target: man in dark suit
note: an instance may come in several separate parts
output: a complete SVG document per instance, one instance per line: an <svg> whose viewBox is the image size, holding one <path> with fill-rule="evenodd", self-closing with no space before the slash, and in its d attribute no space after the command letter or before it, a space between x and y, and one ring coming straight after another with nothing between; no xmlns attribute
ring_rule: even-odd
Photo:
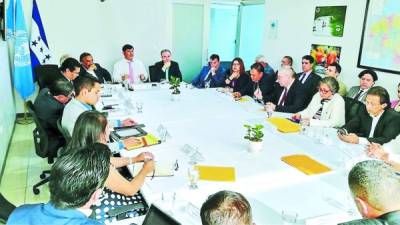
<svg viewBox="0 0 400 225"><path fill-rule="evenodd" d="M155 63L153 71L150 71L150 78L151 82L159 82L163 79L168 81L172 78L170 77L173 76L180 79L181 82L182 80L182 75L179 66L180 65L176 62L171 60L171 54L170 50L166 49L165 49L161 51L161 55L162 61Z"/></svg>
<svg viewBox="0 0 400 225"><path fill-rule="evenodd" d="M349 135L339 135L339 138L343 141L351 143L368 145L371 142L382 144L386 143L395 138L400 132L400 114L390 108L390 100L388 92L382 87L378 86L369 89L367 93L365 107L360 114L352 119L342 127L348 131Z"/></svg>
<svg viewBox="0 0 400 225"><path fill-rule="evenodd" d="M339 225L400 225L400 179L394 168L382 161L374 160L367 160L356 164L349 173L348 180L349 186L358 209L364 219L356 220L348 222L342 223Z"/></svg>
<svg viewBox="0 0 400 225"><path fill-rule="evenodd" d="M366 70L361 71L358 76L360 80L360 85L351 87L347 93L347 97L357 100L361 102L365 103L367 93L370 88L374 86L375 83L378 79L376 72L370 69L366 69Z"/></svg>
<svg viewBox="0 0 400 225"><path fill-rule="evenodd" d="M251 67L250 72L251 80L243 89L238 92L234 92L233 95L236 98L240 98L241 96L245 96L245 95L253 97L253 99L261 103L264 103L268 95L272 93L275 82L273 74L265 74L264 72L264 68L261 63L254 63Z"/></svg>
<svg viewBox="0 0 400 225"><path fill-rule="evenodd" d="M76 59L69 57L64 60L61 65L59 69L60 70L54 69L53 69L47 73L42 75L46 76L40 78L41 82L41 88L49 88L53 83L54 82L59 79L63 79L70 82L72 84L73 84L73 80L79 75L80 71L80 64Z"/></svg>
<svg viewBox="0 0 400 225"><path fill-rule="evenodd" d="M212 54L209 59L208 65L202 67L202 68L199 74L195 77L193 79L191 83L194 87L199 88L204 88L211 87L209 88L221 87L224 81L224 79L225 69L220 66L220 59L219 55L215 54Z"/></svg>
<svg viewBox="0 0 400 225"><path fill-rule="evenodd" d="M60 147L64 145L65 141L58 129L57 124L57 120L61 119L65 104L71 99L73 92L73 87L70 82L63 78L59 78L55 80L49 88L43 88L39 93L34 103L34 108L37 115L40 123L49 136L49 146L56 146ZM56 147L53 149L57 149Z"/></svg>
<svg viewBox="0 0 400 225"><path fill-rule="evenodd" d="M87 75L91 75L98 79L100 83L110 82L111 80L111 76L109 72L105 69L101 67L98 63L94 63L92 55L89 53L85 52L80 55L80 59L81 67L79 75L82 76Z"/></svg>
<svg viewBox="0 0 400 225"><path fill-rule="evenodd" d="M305 99L305 103L307 106L310 102L312 98L317 91L321 77L312 71L312 67L314 62L314 58L310 55L306 55L302 57L302 70L303 72L297 74L296 77L300 82L300 83L303 87L306 100Z"/></svg>
<svg viewBox="0 0 400 225"><path fill-rule="evenodd" d="M302 85L301 86L300 81L295 78L295 74L293 70L289 67L284 67L278 71L277 81L279 84L279 86L276 86L272 94L267 97L267 102L265 106L267 111L289 112L292 113L298 112L302 110L306 107L304 93Z"/></svg>

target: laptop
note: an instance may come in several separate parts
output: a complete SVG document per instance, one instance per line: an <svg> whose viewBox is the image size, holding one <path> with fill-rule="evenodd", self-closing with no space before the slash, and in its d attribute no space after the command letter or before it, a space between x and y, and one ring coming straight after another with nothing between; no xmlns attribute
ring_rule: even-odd
<svg viewBox="0 0 400 225"><path fill-rule="evenodd" d="M142 224L143 225L181 225L181 224L169 215L164 212L159 208L156 205L152 204L149 209L146 215Z"/></svg>

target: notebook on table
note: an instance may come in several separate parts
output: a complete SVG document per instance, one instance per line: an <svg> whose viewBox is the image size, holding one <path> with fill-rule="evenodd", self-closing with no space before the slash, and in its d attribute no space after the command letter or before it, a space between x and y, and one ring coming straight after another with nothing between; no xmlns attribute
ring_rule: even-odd
<svg viewBox="0 0 400 225"><path fill-rule="evenodd" d="M279 131L283 133L286 133L299 132L301 129L300 125L289 120L285 118L277 117L270 117L272 118L268 118L267 121L274 125L277 129Z"/></svg>
<svg viewBox="0 0 400 225"><path fill-rule="evenodd" d="M295 168L308 175L312 175L319 174L331 171L331 168L330 168L306 155L302 155L300 154L298 155L291 155L282 157L281 160Z"/></svg>

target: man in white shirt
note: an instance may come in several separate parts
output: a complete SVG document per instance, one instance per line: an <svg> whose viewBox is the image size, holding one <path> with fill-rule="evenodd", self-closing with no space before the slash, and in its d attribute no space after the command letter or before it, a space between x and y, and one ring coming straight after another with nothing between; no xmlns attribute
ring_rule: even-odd
<svg viewBox="0 0 400 225"><path fill-rule="evenodd" d="M127 80L130 84L137 84L142 83L146 81L148 77L147 73L143 64L140 60L136 59L134 59L134 48L131 44L127 44L123 46L122 50L124 58L114 64L114 68L112 76L113 81L115 82L119 82Z"/></svg>
<svg viewBox="0 0 400 225"><path fill-rule="evenodd" d="M74 85L76 97L71 100L65 107L64 109L61 123L63 128L67 129L71 136L72 136L74 126L77 119L81 113L89 110L93 110L95 106L99 99L101 87L99 82L96 78L89 76L80 76L74 81Z"/></svg>
<svg viewBox="0 0 400 225"><path fill-rule="evenodd" d="M388 92L382 87L377 86L369 89L366 96L365 109L360 114L345 124L344 128L348 131L348 135L339 134L339 138L343 141L350 143L367 145L371 142L382 144L386 143L395 138L400 132L400 114L390 108L390 101Z"/></svg>

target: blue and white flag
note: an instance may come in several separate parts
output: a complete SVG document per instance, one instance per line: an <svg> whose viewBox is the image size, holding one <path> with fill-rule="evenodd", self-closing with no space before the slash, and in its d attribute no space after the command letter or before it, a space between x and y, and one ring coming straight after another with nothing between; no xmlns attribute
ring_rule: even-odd
<svg viewBox="0 0 400 225"><path fill-rule="evenodd" d="M7 9L6 16L7 16L6 21L6 40L7 40L11 39L15 37L15 13L14 0L10 0L9 3L9 5Z"/></svg>
<svg viewBox="0 0 400 225"><path fill-rule="evenodd" d="M24 16L21 0L16 0L15 7L15 26L14 59L13 77L14 85L16 89L24 100L25 100L34 92L35 88L33 81L31 64L29 46L29 41ZM9 3L12 4L12 2Z"/></svg>
<svg viewBox="0 0 400 225"><path fill-rule="evenodd" d="M31 36L30 41L30 48L31 52L30 52L32 68L34 68L39 65L48 64L53 63L53 58L51 53L49 49L44 29L39 12L36 0L33 1L32 18Z"/></svg>

